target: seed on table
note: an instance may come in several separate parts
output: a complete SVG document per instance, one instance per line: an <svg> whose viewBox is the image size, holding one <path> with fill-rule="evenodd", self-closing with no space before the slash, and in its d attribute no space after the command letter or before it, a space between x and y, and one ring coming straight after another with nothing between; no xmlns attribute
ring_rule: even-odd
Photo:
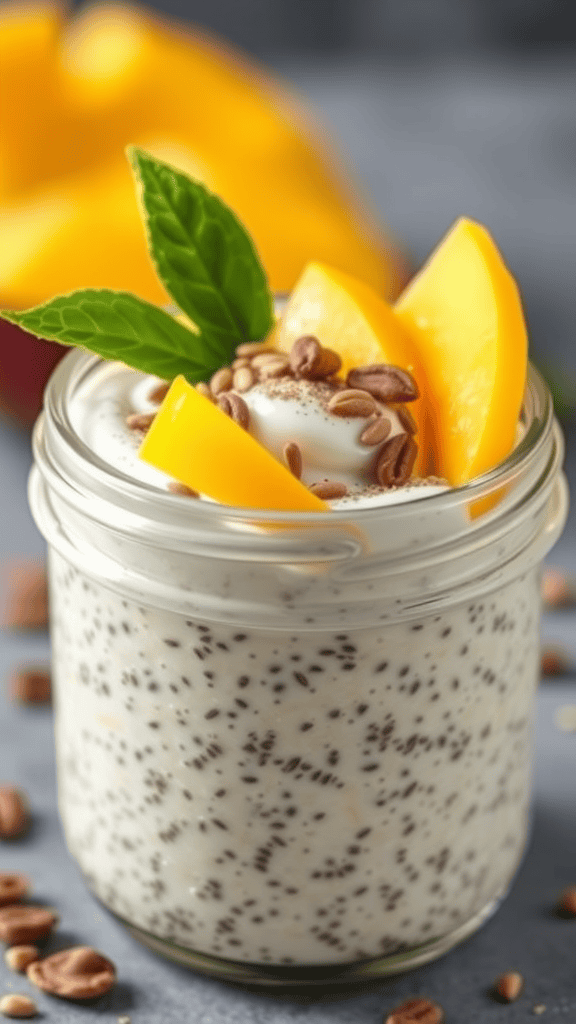
<svg viewBox="0 0 576 1024"><path fill-rule="evenodd" d="M518 998L524 986L524 980L521 974L517 972L506 972L498 977L494 984L494 991L504 1002L513 1002Z"/></svg>
<svg viewBox="0 0 576 1024"><path fill-rule="evenodd" d="M36 1003L28 996L14 993L3 996L0 1000L0 1013L7 1017L20 1019L29 1018L36 1016L38 1012Z"/></svg>
<svg viewBox="0 0 576 1024"><path fill-rule="evenodd" d="M563 890L558 901L558 911L561 916L570 917L576 917L576 886L569 886Z"/></svg>
<svg viewBox="0 0 576 1024"><path fill-rule="evenodd" d="M383 1024L443 1024L445 1019L442 1007L438 1004L426 998L417 997L408 1000L393 1009L385 1019Z"/></svg>
<svg viewBox="0 0 576 1024"><path fill-rule="evenodd" d="M91 947L79 946L64 950L31 964L27 971L28 979L36 986L49 993L64 998L81 1000L94 998L108 992L116 982L116 970L114 964Z"/></svg>
<svg viewBox="0 0 576 1024"><path fill-rule="evenodd" d="M25 875L17 873L6 873L0 872L0 907L11 904L20 902L26 895L29 889L30 884L28 879Z"/></svg>
<svg viewBox="0 0 576 1024"><path fill-rule="evenodd" d="M32 943L49 933L58 921L58 916L52 909L38 906L15 904L0 908L0 940L11 946Z"/></svg>
<svg viewBox="0 0 576 1024"><path fill-rule="evenodd" d="M21 973L26 971L29 965L40 958L40 953L38 947L31 945L16 945L7 949L4 956L5 961L10 970Z"/></svg>
<svg viewBox="0 0 576 1024"><path fill-rule="evenodd" d="M545 567L543 571L541 590L542 599L545 606L552 609L570 606L576 604L576 583L566 571L557 567Z"/></svg>
<svg viewBox="0 0 576 1024"><path fill-rule="evenodd" d="M7 560L2 566L3 598L0 624L5 627L22 630L43 629L48 625L48 587L45 567L41 562L31 559Z"/></svg>
<svg viewBox="0 0 576 1024"><path fill-rule="evenodd" d="M551 677L564 675L568 671L569 665L569 660L566 652L562 648L556 647L543 647L541 653L541 672L543 676Z"/></svg>
<svg viewBox="0 0 576 1024"><path fill-rule="evenodd" d="M13 839L21 836L28 828L30 823L29 806L27 798L24 793L12 786L0 786L0 840Z"/></svg>
<svg viewBox="0 0 576 1024"><path fill-rule="evenodd" d="M23 703L48 703L51 699L51 677L49 669L37 668L22 668L13 672L9 681L9 691L10 697Z"/></svg>

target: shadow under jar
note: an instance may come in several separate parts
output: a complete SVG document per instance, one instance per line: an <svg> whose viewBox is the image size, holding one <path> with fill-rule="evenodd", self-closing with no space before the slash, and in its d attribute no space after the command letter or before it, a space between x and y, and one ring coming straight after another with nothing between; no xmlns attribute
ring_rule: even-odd
<svg viewBox="0 0 576 1024"><path fill-rule="evenodd" d="M435 958L478 928L497 906L518 867L526 842L531 789L533 713L539 662L540 564L564 525L567 503L561 440L547 389L532 368L522 416L524 438L503 464L471 485L384 507L318 514L253 512L187 499L130 477L93 452L76 414L127 368L74 351L57 367L47 390L44 413L36 425L30 499L36 521L48 541L60 809L68 845L93 892L149 946L192 967L233 981L265 985L342 984L403 970Z"/></svg>

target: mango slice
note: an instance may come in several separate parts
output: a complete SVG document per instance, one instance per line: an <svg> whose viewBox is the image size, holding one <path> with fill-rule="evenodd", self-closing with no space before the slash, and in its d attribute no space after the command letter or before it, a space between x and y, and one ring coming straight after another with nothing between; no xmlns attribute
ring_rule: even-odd
<svg viewBox="0 0 576 1024"><path fill-rule="evenodd" d="M488 231L478 223L462 218L456 222L425 265L408 286L395 305L396 314L417 345L427 382L435 429L434 444L438 458L436 472L456 487L496 466L513 448L525 386L527 369L527 333L518 288Z"/></svg>
<svg viewBox="0 0 576 1024"><path fill-rule="evenodd" d="M426 399L427 391L426 377L418 354L418 348L390 305L365 283L333 267L317 262L308 264L296 285L281 319L274 329L274 342L281 350L289 352L295 340L302 335L310 334L316 336L322 345L336 351L342 359L341 375L345 375L352 367L377 363L390 363L408 370L412 373L419 387L421 397L409 405L418 425L419 454L414 474L422 475L432 471L430 467L430 447L433 431Z"/></svg>
<svg viewBox="0 0 576 1024"><path fill-rule="evenodd" d="M139 457L190 487L224 504L246 508L284 511L329 512L327 504L313 494L244 429L237 424L208 399L198 393L181 375L174 380L139 450Z"/></svg>
<svg viewBox="0 0 576 1024"><path fill-rule="evenodd" d="M152 302L159 301L136 208L130 171L123 153L127 143L140 146L193 172L232 206L253 235L274 291L288 291L311 255L355 271L387 295L397 295L406 278L406 268L395 247L360 201L350 177L339 165L323 134L281 85L233 49L200 33L126 4L100 3L90 5L66 23L58 2L0 4L0 78L2 82L2 127L0 133L0 223L9 218L20 247L32 253L30 260L13 262L0 276L0 306L33 305L65 290L96 285L133 291ZM73 254L67 260L57 233L62 229L70 245L83 238L85 252L75 274ZM60 207L49 232L55 190ZM131 261L137 245L143 250L133 271ZM111 181L109 196L99 186L105 177ZM117 248L116 241L123 231L127 241ZM113 221L120 209L121 229Z"/></svg>

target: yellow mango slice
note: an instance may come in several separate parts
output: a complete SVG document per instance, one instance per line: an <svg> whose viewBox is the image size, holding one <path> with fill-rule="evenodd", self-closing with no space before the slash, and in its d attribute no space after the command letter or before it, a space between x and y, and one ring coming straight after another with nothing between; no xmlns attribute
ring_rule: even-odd
<svg viewBox="0 0 576 1024"><path fill-rule="evenodd" d="M281 319L274 329L275 344L283 351L289 352L295 340L302 335L310 334L316 336L323 345L337 352L343 360L341 374L345 376L350 369L356 366L378 363L389 363L409 370L417 382L421 397L409 406L417 422L419 454L414 473L422 475L431 472L429 447L433 432L426 399L427 391L426 378L418 353L417 347L389 304L364 282L332 267L317 262L309 263L296 285Z"/></svg>
<svg viewBox="0 0 576 1024"><path fill-rule="evenodd" d="M463 218L456 222L422 269L404 291L395 306L396 314L417 345L428 385L436 432L434 442L438 457L437 472L455 487L496 466L513 448L525 386L527 369L527 333L518 288L488 231L479 224Z"/></svg>
<svg viewBox="0 0 576 1024"><path fill-rule="evenodd" d="M31 293L28 302L33 305L60 291L97 284L132 291L154 302L159 291L148 271L130 272L126 256L139 244L143 251L139 269L147 260L143 232L137 216L122 216L124 230L130 237L116 254L113 247L119 234L112 225L112 212L133 185L123 154L127 143L147 147L158 157L165 148L181 151L184 159L176 166L200 168L198 176L232 206L253 235L274 291L289 291L307 260L313 256L357 272L385 294L397 295L406 277L406 268L395 247L361 203L347 173L339 167L320 129L307 118L300 105L275 81L233 49L179 25L125 4L93 4L61 27L57 7L46 3L31 7L7 3L0 9L0 76L2 80L2 129L0 133L0 200L10 207L12 222L16 224L14 206L25 203L20 228L34 236L34 210L43 224L46 194L56 187L70 188L70 206L78 209L79 227L66 223L65 233L71 242L89 226L81 272L70 282L72 259L64 260L65 273L58 279L62 245L40 227L39 235L47 253L25 269L26 284L17 274L0 280L0 304L9 305L9 295ZM117 189L108 203L92 182L116 161L118 170L111 176ZM86 211L98 201L102 216L91 218ZM76 185L86 175L85 192Z"/></svg>
<svg viewBox="0 0 576 1024"><path fill-rule="evenodd" d="M194 489L224 504L246 508L284 511L329 512L327 504L312 493L244 429L238 425L212 402L197 392L182 376L178 376L172 384L139 450L139 457Z"/></svg>

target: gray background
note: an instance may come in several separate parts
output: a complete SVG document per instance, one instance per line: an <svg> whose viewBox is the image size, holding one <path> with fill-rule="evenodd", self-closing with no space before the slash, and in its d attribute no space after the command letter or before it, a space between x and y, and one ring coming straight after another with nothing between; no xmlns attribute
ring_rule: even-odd
<svg viewBox="0 0 576 1024"><path fill-rule="evenodd" d="M534 352L575 364L573 335L576 249L574 65L572 59L540 54L527 64L492 55L405 62L331 53L308 61L276 56L276 65L309 98L321 118L334 130L348 159L378 208L419 260L456 216L465 212L488 223L522 284L531 325ZM110 1023L129 1013L134 1024L246 1024L250 1021L272 1024L376 1024L398 999L420 991L441 1001L452 1024L510 1024L535 1019L572 1022L576 1020L576 922L560 921L552 911L559 888L576 880L576 734L560 733L553 719L557 706L576 702L575 676L542 688L539 703L534 839L511 895L493 920L475 937L441 961L378 987L377 991L334 1002L305 1005L232 990L164 962L140 948L87 893L63 846L55 804L50 710L15 707L0 695L0 779L23 785L29 792L36 824L27 840L0 847L0 870L24 869L35 879L35 896L57 906L63 920L53 946L79 940L99 947L118 963L120 984L93 1007L71 1006L42 995L37 998L47 1021L70 1024L99 1019ZM2 479L0 490L0 554L41 554L44 548L27 511L24 488L30 460L28 438L7 424L0 424ZM49 650L46 636L26 637L0 634L0 676L22 661L46 659ZM500 1007L486 992L495 975L506 969L519 969L526 977L526 991L516 1005ZM545 618L544 636L564 643L576 660L576 613L562 612ZM576 570L576 519L574 515L552 558ZM0 966L0 990L28 991L28 985ZM576 480L575 436L569 427L567 470L573 486ZM542 1017L533 1018L532 1007L541 1002L548 1008Z"/></svg>

